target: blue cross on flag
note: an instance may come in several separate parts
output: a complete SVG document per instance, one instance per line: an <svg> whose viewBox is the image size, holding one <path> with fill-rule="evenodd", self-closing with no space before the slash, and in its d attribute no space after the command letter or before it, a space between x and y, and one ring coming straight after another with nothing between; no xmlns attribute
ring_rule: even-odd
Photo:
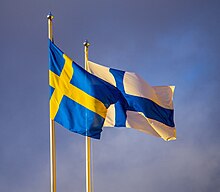
<svg viewBox="0 0 220 192"><path fill-rule="evenodd" d="M133 128L140 131L162 138L167 141L176 139L176 131L173 116L174 116L173 101L174 86L151 86L137 75L135 73L127 72L110 68L88 61L88 71L93 74L118 88L123 96L116 104L110 106L107 111L107 116L104 123L104 126L113 127L122 127Z"/></svg>

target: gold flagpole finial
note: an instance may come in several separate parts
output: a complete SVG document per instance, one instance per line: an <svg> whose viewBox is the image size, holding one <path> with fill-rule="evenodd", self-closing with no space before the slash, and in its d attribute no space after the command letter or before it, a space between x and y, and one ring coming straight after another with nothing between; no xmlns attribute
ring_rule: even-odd
<svg viewBox="0 0 220 192"><path fill-rule="evenodd" d="M89 40L85 40L83 44L84 46L88 48L90 45L91 44L87 41Z"/></svg>
<svg viewBox="0 0 220 192"><path fill-rule="evenodd" d="M50 11L47 16L47 20L48 19L52 20L54 17Z"/></svg>
<svg viewBox="0 0 220 192"><path fill-rule="evenodd" d="M48 38L52 41L53 41L53 37L52 26L52 21L54 17L50 11L48 15L47 14L48 24Z"/></svg>

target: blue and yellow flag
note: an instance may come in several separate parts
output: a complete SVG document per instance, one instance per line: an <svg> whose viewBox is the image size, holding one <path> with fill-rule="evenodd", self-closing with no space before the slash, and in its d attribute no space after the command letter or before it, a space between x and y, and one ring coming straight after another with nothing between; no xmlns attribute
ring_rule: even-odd
<svg viewBox="0 0 220 192"><path fill-rule="evenodd" d="M49 40L49 74L50 96L50 118L54 120L66 128L73 132L78 133L82 135L91 137L96 139L100 139L100 136L107 112L107 108L112 104L116 103L120 97L120 92L117 88L103 80L89 73L73 61L60 50L54 43Z"/></svg>

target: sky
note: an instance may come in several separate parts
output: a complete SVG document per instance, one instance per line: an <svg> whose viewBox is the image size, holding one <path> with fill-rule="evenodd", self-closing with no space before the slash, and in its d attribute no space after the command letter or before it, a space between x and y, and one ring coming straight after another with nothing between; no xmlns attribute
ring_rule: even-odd
<svg viewBox="0 0 220 192"><path fill-rule="evenodd" d="M0 55L1 59L0 86L0 192L29 192L50 191L49 120L49 114L48 103L49 99L48 68L47 14L51 11L54 16L53 25L53 34L56 45L83 67L84 61L83 43L86 38L92 44L89 48L89 59L109 67L137 73L151 85L176 85L174 99L177 140L166 142L161 139L139 132L133 129L119 128L104 128L101 140L92 140L93 180L95 192L186 192L197 192L220 191L220 120L219 116L220 112L220 53L220 2L216 0L109 0L37 0L0 0ZM74 192L85 191L85 138L69 131L56 123L57 181L57 192Z"/></svg>

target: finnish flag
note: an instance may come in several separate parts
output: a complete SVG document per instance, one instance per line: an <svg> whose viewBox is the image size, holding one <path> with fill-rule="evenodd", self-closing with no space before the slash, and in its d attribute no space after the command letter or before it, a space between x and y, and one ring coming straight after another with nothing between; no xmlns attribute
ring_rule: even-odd
<svg viewBox="0 0 220 192"><path fill-rule="evenodd" d="M110 68L88 61L88 71L93 74L106 81L113 85L119 89L122 95L121 99L115 104L109 107L107 112L107 116L104 123L104 126L109 127L122 127L133 128L137 130L141 131L154 136L160 137L167 141L176 139L176 131L174 121L174 113L173 102L174 86L151 86L137 75L133 73Z"/></svg>

